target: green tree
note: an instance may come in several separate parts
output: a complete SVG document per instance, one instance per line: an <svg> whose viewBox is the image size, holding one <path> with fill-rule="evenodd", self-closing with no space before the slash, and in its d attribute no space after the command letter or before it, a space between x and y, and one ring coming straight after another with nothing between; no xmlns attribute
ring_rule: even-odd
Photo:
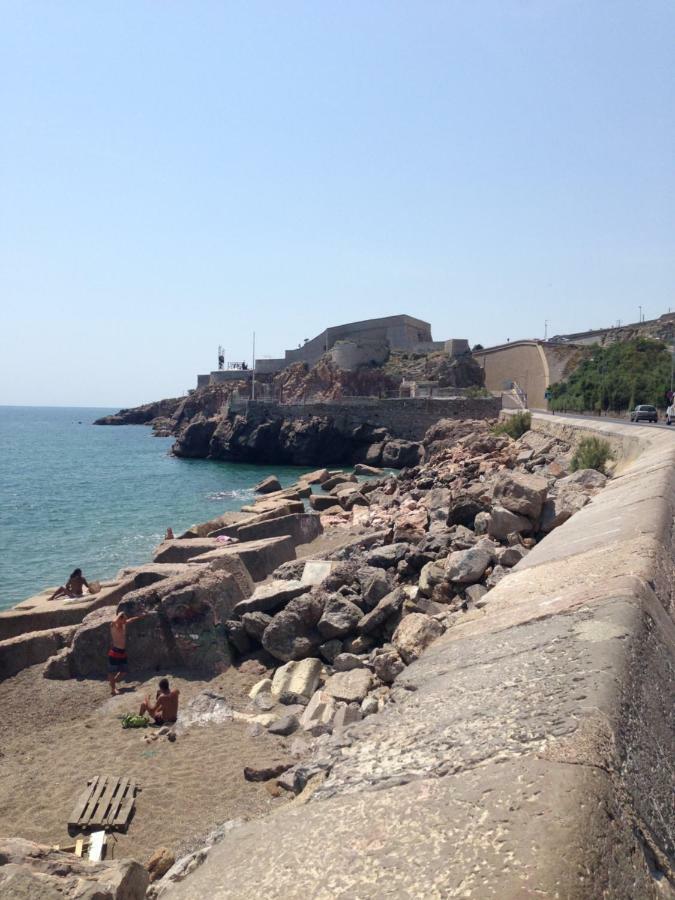
<svg viewBox="0 0 675 900"><path fill-rule="evenodd" d="M551 396L550 407L557 411L602 411L621 412L643 403L650 404L663 408L667 405L666 390L670 387L671 367L671 354L662 342L644 338L639 338L629 341L617 342L605 347L594 345L587 348L579 365L567 381L554 384L550 387Z"/></svg>

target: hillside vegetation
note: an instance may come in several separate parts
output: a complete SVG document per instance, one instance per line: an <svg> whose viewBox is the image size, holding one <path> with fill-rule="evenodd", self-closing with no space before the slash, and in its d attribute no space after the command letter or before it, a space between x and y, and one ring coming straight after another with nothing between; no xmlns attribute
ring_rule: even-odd
<svg viewBox="0 0 675 900"><path fill-rule="evenodd" d="M671 386L671 354L662 342L645 338L637 338L623 342L617 342L604 348L597 345L587 348L578 367L568 380L551 386L552 398L549 406L556 411L598 411L623 412L645 402L664 409L667 404L666 392Z"/></svg>

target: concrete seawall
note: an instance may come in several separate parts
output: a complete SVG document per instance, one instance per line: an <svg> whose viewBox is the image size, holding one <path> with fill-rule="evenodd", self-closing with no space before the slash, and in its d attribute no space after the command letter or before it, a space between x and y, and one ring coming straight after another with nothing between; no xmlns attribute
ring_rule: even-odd
<svg viewBox="0 0 675 900"><path fill-rule="evenodd" d="M443 636L398 678L394 701L383 712L351 727L329 774L306 805L291 804L274 815L233 828L194 873L162 894L162 898L377 898L381 897L496 898L503 900L532 897L628 900L675 897L675 814L672 801L675 776L675 624L673 620L673 521L675 489L675 441L668 431L534 415L534 428L575 438L589 431L607 437L619 456L616 477L584 509L546 538L489 595L489 602Z"/></svg>

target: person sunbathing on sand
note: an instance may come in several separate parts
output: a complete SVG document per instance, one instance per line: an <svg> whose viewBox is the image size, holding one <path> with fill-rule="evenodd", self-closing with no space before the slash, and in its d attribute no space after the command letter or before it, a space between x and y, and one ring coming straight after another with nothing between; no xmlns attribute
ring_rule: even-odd
<svg viewBox="0 0 675 900"><path fill-rule="evenodd" d="M80 568L76 568L71 574L65 586L59 587L49 598L50 602L62 596L64 596L70 599L83 596L83 586L89 588L88 582L84 577Z"/></svg>
<svg viewBox="0 0 675 900"><path fill-rule="evenodd" d="M160 725L167 723L174 723L177 718L179 693L178 689L170 690L168 678L162 678L159 682L159 689L156 694L156 699L154 705L150 703L150 699L146 696L145 700L141 705L139 715L145 715L146 713L154 719L155 724Z"/></svg>

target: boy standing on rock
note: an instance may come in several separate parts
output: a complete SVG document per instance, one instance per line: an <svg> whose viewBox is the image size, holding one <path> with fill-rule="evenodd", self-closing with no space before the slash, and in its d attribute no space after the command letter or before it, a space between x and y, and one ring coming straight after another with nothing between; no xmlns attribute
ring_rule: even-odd
<svg viewBox="0 0 675 900"><path fill-rule="evenodd" d="M111 640L111 645L108 655L108 667L109 671L108 678L112 697L117 694L116 685L128 671L128 661L126 649L126 630L128 625L143 618L144 614L128 618L125 612L119 612L110 624Z"/></svg>

